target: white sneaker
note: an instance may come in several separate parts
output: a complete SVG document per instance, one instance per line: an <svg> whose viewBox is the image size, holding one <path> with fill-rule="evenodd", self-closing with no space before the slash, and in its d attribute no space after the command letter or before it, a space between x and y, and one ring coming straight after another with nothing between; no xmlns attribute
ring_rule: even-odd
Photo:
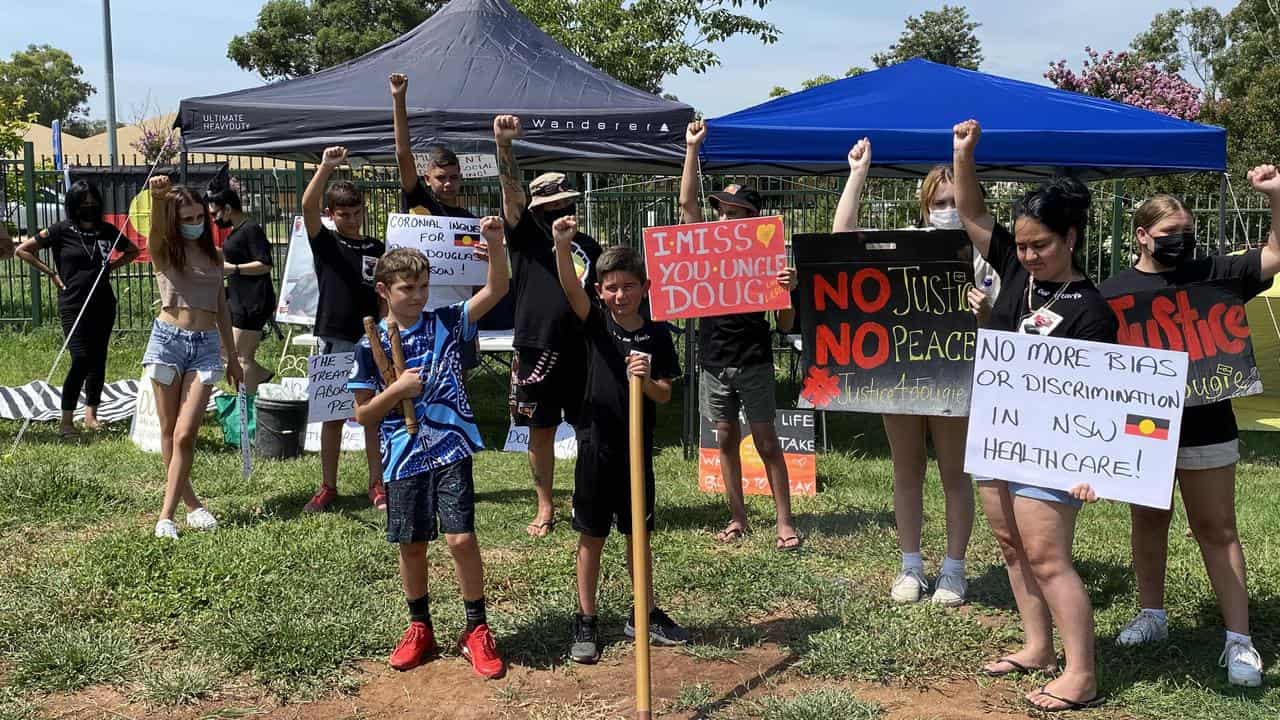
<svg viewBox="0 0 1280 720"><path fill-rule="evenodd" d="M1133 647L1155 643L1162 642L1168 638L1168 629L1167 618L1162 618L1151 612L1143 610L1128 623L1119 633L1116 640L1117 645L1123 647Z"/></svg>
<svg viewBox="0 0 1280 720"><path fill-rule="evenodd" d="M178 528L172 520L162 519L157 522L155 526L154 534L156 538L176 540L179 538Z"/></svg>
<svg viewBox="0 0 1280 720"><path fill-rule="evenodd" d="M900 603L912 603L919 602L928 590L928 584L920 570L913 568L903 569L891 586L891 599Z"/></svg>
<svg viewBox="0 0 1280 720"><path fill-rule="evenodd" d="M216 528L218 523L215 517L205 508L201 507L193 511L188 512L186 516L186 524L190 529L199 530L212 530Z"/></svg>
<svg viewBox="0 0 1280 720"><path fill-rule="evenodd" d="M1241 642L1230 642L1226 646L1219 660L1219 666L1227 668L1229 684L1248 687L1259 687L1262 682L1262 662L1259 654L1252 645Z"/></svg>
<svg viewBox="0 0 1280 720"><path fill-rule="evenodd" d="M964 603L967 590L967 582L963 574L940 574L937 579L935 585L936 589L931 599L932 603L948 607L956 607Z"/></svg>

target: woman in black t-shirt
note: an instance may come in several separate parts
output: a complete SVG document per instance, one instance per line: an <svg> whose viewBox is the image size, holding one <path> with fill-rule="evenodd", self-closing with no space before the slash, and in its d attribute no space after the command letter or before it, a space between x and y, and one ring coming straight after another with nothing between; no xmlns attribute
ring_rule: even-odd
<svg viewBox="0 0 1280 720"><path fill-rule="evenodd" d="M991 311L990 329L1115 343L1117 323L1100 293L1075 264L1074 251L1082 244L1090 200L1088 188L1073 178L1055 178L1023 196L1015 206L1013 234L998 224L987 210L977 178L974 154L981 131L977 122L971 119L954 127L954 171L957 208L973 245L1000 275L1002 289ZM1066 664L1061 675L1025 697L1032 706L1048 712L1098 705L1092 608L1086 589L1071 560L1075 523L1082 500L1096 500L1091 488L1083 483L1066 492L993 479L979 484L984 511L1004 556L1026 638L1022 650L984 666L982 673L993 677L1054 668L1053 624L1055 619L1062 638Z"/></svg>
<svg viewBox="0 0 1280 720"><path fill-rule="evenodd" d="M218 227L233 230L223 244L224 272L227 277L227 294L236 345L239 352L247 392L255 393L258 385L269 380L275 374L257 362L256 351L261 341L263 329L275 310L276 295L271 276L273 261L272 247L262 227L244 214L240 197L233 188L212 188L206 198L208 213Z"/></svg>
<svg viewBox="0 0 1280 720"><path fill-rule="evenodd" d="M1237 423L1229 400L1183 409L1176 475L1189 522L1223 613L1227 637L1222 659L1231 685L1256 686L1262 683L1262 661L1250 638L1245 561L1237 529L1234 506L1236 465L1239 459ZM1273 166L1261 166L1248 173L1254 188L1270 197L1273 219L1267 245L1236 255L1224 255L1195 259L1194 219L1178 199L1164 194L1145 201L1134 213L1134 230L1140 255L1136 266L1115 275L1102 284L1103 295L1110 298L1151 290L1210 283L1246 302L1268 288L1280 268L1280 242L1276 235L1280 206L1280 177ZM1133 563L1138 585L1140 612L1118 635L1117 644L1132 647L1164 640L1169 636L1164 600L1169 527L1173 512L1134 505L1131 509ZM1121 308L1115 309L1119 321L1124 322Z"/></svg>
<svg viewBox="0 0 1280 720"><path fill-rule="evenodd" d="M40 231L37 236L24 242L16 251L20 258L50 278L58 289L58 310L72 361L62 388L60 433L65 438L75 437L74 415L83 387L85 400L85 428L97 429L100 425L96 415L104 384L109 343L116 316L116 300L108 276L109 272L133 261L140 252L115 226L103 220L103 198L96 187L82 180L73 184L66 193L65 207L67 220ZM43 262L37 254L45 248L52 252L56 271ZM115 261L110 257L118 251Z"/></svg>

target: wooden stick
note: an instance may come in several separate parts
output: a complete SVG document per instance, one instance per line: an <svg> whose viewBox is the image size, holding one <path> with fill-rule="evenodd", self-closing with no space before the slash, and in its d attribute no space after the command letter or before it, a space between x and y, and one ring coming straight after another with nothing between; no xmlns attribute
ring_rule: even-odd
<svg viewBox="0 0 1280 720"><path fill-rule="evenodd" d="M645 478L644 417L642 378L631 375L629 389L629 428L630 474L634 604L636 704L636 717L640 720L649 720L651 716L651 698L649 616L649 575L650 567Z"/></svg>
<svg viewBox="0 0 1280 720"><path fill-rule="evenodd" d="M398 326L393 320L387 319L387 326L394 367L397 377L406 370L406 363ZM418 432L418 425L413 398L406 398L402 403L402 411L405 417L407 434L414 435Z"/></svg>
<svg viewBox="0 0 1280 720"><path fill-rule="evenodd" d="M375 319L371 317L365 317L363 321L366 335L369 342L374 361L383 380L384 385L389 387L398 376L397 368L387 356L382 347L379 330ZM402 404L402 411L406 419L406 430L413 436L417 431L416 413L413 407L413 399L405 399ZM393 356L398 349L400 354L398 367L403 368L404 363L402 346L399 341L399 333L397 328L393 333L390 329L395 323L388 323L389 337L393 338L392 345Z"/></svg>

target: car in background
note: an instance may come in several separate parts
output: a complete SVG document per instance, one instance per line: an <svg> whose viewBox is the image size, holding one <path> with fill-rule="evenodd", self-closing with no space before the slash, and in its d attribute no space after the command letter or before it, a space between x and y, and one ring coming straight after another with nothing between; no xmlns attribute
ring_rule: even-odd
<svg viewBox="0 0 1280 720"><path fill-rule="evenodd" d="M36 203L35 205L36 223L34 228L28 228L28 219L25 201L21 199L15 202L6 202L5 207L5 218L10 226L18 229L18 236L27 235L65 219L65 210L62 198L55 192L47 188L37 188L35 194Z"/></svg>

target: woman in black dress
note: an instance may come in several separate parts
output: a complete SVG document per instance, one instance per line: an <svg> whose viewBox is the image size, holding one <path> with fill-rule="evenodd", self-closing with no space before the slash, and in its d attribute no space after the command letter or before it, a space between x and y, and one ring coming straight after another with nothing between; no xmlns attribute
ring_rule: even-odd
<svg viewBox="0 0 1280 720"><path fill-rule="evenodd" d="M74 183L66 193L65 207L67 219L43 230L16 248L17 256L49 277L58 289L58 309L72 362L62 388L60 434L67 439L79 434L74 424L74 414L83 388L85 401L84 427L93 430L100 426L96 414L104 384L109 343L116 316L116 299L107 274L133 261L140 252L115 226L103 220L103 198L96 187L82 180ZM52 250L55 270L41 260L38 254L43 249Z"/></svg>
<svg viewBox="0 0 1280 720"><path fill-rule="evenodd" d="M212 189L206 197L209 215L219 227L233 229L223 245L224 271L227 276L227 290L235 340L245 377L246 391L254 394L258 385L269 380L275 374L256 362L256 351L261 340L263 328L274 312L276 296L271 277L273 263L272 248L263 228L245 215L238 192L231 188Z"/></svg>

